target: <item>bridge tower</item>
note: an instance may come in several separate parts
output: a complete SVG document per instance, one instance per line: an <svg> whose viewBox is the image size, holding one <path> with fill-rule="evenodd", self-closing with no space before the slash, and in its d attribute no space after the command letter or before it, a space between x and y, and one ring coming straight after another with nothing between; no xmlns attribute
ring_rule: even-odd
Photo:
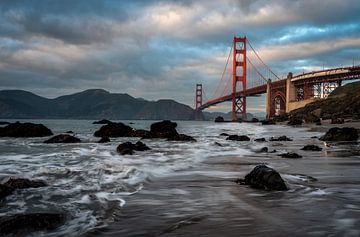
<svg viewBox="0 0 360 237"><path fill-rule="evenodd" d="M237 121L241 115L241 117L244 121L246 118L246 96L236 96L237 86L237 82L241 82L242 87L242 91L246 91L246 74L247 70L246 63L246 37L234 37L233 44L233 56L232 79L232 120Z"/></svg>
<svg viewBox="0 0 360 237"><path fill-rule="evenodd" d="M202 84L196 84L195 108L195 120L203 120L203 115L201 109L200 111L200 107L202 106L202 101L203 97L202 95L203 93Z"/></svg>

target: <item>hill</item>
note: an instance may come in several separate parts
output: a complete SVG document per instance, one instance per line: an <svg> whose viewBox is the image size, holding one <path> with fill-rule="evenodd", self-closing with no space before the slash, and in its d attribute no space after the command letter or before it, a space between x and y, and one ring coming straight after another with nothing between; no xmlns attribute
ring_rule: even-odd
<svg viewBox="0 0 360 237"><path fill-rule="evenodd" d="M292 116L303 118L308 122L312 122L319 118L325 119L338 118L360 118L360 81L357 82L353 82L337 88L330 94L328 98L319 100L309 104L302 108L293 111L289 114Z"/></svg>
<svg viewBox="0 0 360 237"><path fill-rule="evenodd" d="M0 118L11 118L18 119L22 118L47 119L100 119L104 118L111 119L162 119L185 120L189 120L194 118L194 110L190 107L172 100L147 101L141 98L135 98L127 94L113 93L100 89L93 89L69 95L61 96L54 99L50 99L39 96L30 92L19 90L6 90L0 91Z"/></svg>

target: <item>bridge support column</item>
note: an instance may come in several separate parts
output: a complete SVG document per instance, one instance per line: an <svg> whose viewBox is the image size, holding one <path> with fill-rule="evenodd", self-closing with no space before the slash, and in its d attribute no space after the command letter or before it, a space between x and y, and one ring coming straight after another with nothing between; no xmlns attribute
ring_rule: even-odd
<svg viewBox="0 0 360 237"><path fill-rule="evenodd" d="M290 112L290 108L289 103L295 101L296 97L296 90L295 86L291 81L293 75L290 71L287 77L286 86L286 94L285 109L286 113L288 113Z"/></svg>
<svg viewBox="0 0 360 237"><path fill-rule="evenodd" d="M202 84L196 84L196 88L195 103L195 120L204 120L202 112L200 109L200 108L202 105L202 94L203 90L202 88Z"/></svg>
<svg viewBox="0 0 360 237"><path fill-rule="evenodd" d="M272 105L271 97L272 99L271 92L271 79L268 79L267 83L267 87L266 92L267 93L266 100L266 118L268 119L270 118L271 110L271 103Z"/></svg>
<svg viewBox="0 0 360 237"><path fill-rule="evenodd" d="M233 44L233 57L232 80L233 83L232 88L233 89L232 96L232 121L238 121L240 115L243 120L247 119L246 118L246 97L244 96L236 95L237 89L237 82L241 82L242 87L242 91L246 91L246 74L247 70L246 63L246 37L234 37Z"/></svg>

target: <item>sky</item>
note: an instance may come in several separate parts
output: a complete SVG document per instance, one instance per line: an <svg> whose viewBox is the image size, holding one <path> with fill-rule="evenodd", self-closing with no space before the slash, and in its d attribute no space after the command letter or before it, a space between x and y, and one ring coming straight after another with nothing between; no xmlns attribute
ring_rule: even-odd
<svg viewBox="0 0 360 237"><path fill-rule="evenodd" d="M40 0L34 1L0 0L0 89L22 89L50 98L94 88L101 88L114 93L127 93L135 97L141 97L149 100L172 99L194 107L195 83L202 83L207 96L211 97L219 82L225 65L231 43L234 36L246 36L261 57L276 74L283 78L288 72L299 73L327 68L356 64L360 64L360 0L354 0L197 0L169 0L165 1L125 0L76 0ZM248 111L258 111L264 108L264 102L260 98L251 100L248 106ZM211 110L228 110L227 104Z"/></svg>

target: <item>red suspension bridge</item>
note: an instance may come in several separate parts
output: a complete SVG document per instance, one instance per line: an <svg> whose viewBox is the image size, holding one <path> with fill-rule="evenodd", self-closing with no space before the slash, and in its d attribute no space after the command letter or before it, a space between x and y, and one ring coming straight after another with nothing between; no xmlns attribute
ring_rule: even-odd
<svg viewBox="0 0 360 237"><path fill-rule="evenodd" d="M201 111L214 105L228 101L232 101L232 120L236 121L240 119L246 120L246 98L252 96L258 96L265 93L267 94L266 112L268 118L294 110L314 101L315 99L327 97L336 86L341 86L342 80L351 80L360 78L360 66L342 67L301 74L293 76L290 72L286 78L281 78L274 73L261 58L249 41L244 37L234 37L232 45L226 61L225 67L221 75L220 81L214 93L209 100L204 100L204 92L202 84L196 84L195 108L197 119L201 119L202 115Z"/></svg>

